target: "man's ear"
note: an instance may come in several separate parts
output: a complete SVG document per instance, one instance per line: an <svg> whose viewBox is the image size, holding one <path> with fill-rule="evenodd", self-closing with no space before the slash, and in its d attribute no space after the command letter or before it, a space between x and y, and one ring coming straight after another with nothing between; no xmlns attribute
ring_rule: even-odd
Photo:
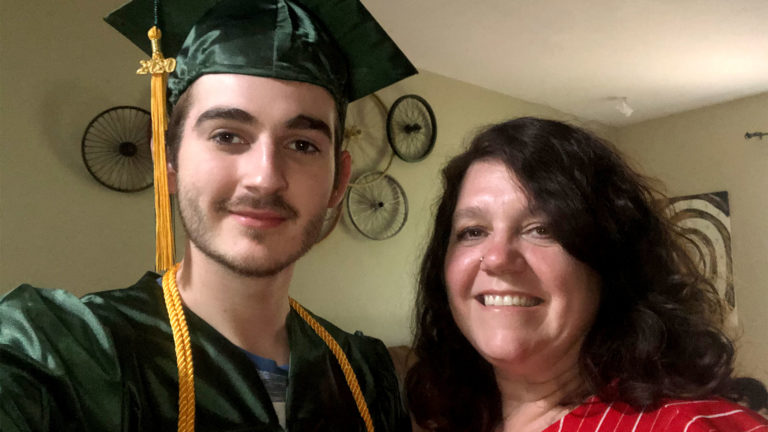
<svg viewBox="0 0 768 432"><path fill-rule="evenodd" d="M167 174L168 188L169 194L175 194L177 190L177 173L175 169L170 162L167 162ZM154 139L150 137L150 142L151 154L153 157L153 164L154 162ZM168 160L168 155L166 152L166 160Z"/></svg>
<svg viewBox="0 0 768 432"><path fill-rule="evenodd" d="M345 150L340 153L338 160L338 175L336 185L328 203L328 208L334 208L340 203L345 193L350 180L351 170L351 157L348 151Z"/></svg>
<svg viewBox="0 0 768 432"><path fill-rule="evenodd" d="M171 163L172 162L167 162L167 168L168 188L169 194L176 194L177 190L177 172Z"/></svg>

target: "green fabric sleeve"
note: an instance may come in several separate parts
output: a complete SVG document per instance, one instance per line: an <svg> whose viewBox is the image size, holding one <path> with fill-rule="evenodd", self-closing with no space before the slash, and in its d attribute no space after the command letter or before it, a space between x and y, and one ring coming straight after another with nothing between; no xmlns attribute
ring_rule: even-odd
<svg viewBox="0 0 768 432"><path fill-rule="evenodd" d="M77 297L60 290L45 290L23 285L0 298L0 431L119 431L121 422L121 390L119 365L115 357L112 339L93 314Z"/></svg>

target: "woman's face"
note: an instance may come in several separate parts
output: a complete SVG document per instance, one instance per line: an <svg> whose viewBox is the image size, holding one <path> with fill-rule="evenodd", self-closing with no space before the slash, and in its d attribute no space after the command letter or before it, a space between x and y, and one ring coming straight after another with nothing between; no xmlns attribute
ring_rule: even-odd
<svg viewBox="0 0 768 432"><path fill-rule="evenodd" d="M529 200L514 174L501 162L491 160L472 163L464 178L453 217L451 235L444 268L451 311L459 328L476 350L499 371L500 367L506 373L545 378L547 373L557 373L558 369L575 367L580 347L596 315L599 298L599 276L590 268L570 255L550 234L546 215L531 213Z"/></svg>

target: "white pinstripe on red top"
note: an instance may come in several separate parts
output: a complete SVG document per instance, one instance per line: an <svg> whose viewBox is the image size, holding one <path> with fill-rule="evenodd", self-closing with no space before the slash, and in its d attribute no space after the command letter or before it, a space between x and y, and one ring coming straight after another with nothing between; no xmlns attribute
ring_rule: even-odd
<svg viewBox="0 0 768 432"><path fill-rule="evenodd" d="M636 411L626 404L619 402L607 404L594 397L573 410L559 421L551 425L542 432L768 432L768 419L740 405L721 399L685 401L681 400L671 401L652 411Z"/></svg>

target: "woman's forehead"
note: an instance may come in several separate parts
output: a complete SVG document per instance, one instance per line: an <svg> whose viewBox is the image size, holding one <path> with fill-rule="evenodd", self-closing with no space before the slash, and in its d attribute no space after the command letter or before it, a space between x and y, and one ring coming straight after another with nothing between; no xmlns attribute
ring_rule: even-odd
<svg viewBox="0 0 768 432"><path fill-rule="evenodd" d="M484 159L472 163L465 174L458 192L457 202L453 217L471 217L501 204L501 200L514 201L526 210L530 215L536 215L541 212L530 192L523 185L513 170L501 161L493 159Z"/></svg>

